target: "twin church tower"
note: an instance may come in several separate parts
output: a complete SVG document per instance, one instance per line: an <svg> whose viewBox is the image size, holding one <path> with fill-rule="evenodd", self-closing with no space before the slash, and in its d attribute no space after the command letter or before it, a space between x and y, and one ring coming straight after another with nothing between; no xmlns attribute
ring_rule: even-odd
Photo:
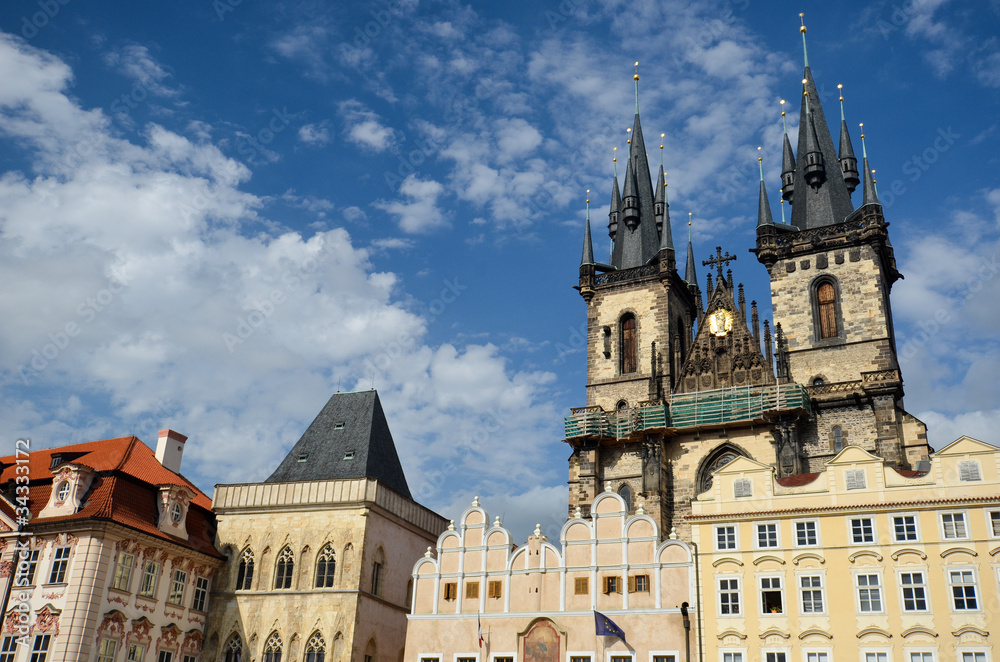
<svg viewBox="0 0 1000 662"><path fill-rule="evenodd" d="M607 228L612 242L610 264L595 262L589 215L577 288L587 305L587 406L574 408L566 419L565 437L573 452L569 460L570 512L587 511L595 496L609 488L622 495L633 511L641 506L668 533L673 527L685 538L691 499L711 486L711 472L741 455L774 466L779 480L791 484L801 475L822 471L825 463L849 444L861 447L900 469L918 469L930 452L923 423L905 411L889 294L899 274L866 154L859 167L841 105L839 147L835 148L806 56L796 151L785 132L780 196L792 206L790 223L775 223L761 176L756 246L750 250L770 274L773 323L760 319L755 301L748 312L742 285L736 285L727 264L736 258L720 251L703 263L710 271L700 284L690 236L683 275L678 270L662 164L653 188L637 103L622 188L615 173ZM855 208L852 196L860 185L861 204Z"/></svg>

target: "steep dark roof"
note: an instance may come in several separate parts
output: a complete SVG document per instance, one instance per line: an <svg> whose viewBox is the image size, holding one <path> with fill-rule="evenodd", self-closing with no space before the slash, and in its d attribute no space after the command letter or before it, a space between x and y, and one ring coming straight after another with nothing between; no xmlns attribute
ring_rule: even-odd
<svg viewBox="0 0 1000 662"><path fill-rule="evenodd" d="M627 269L644 265L659 251L661 241L656 225L654 206L654 193L639 116L637 112L634 119L623 197L636 196L639 213L638 224L634 230L627 227L624 218L620 217L618 229L614 241L611 265L619 269Z"/></svg>
<svg viewBox="0 0 1000 662"><path fill-rule="evenodd" d="M392 436L376 390L334 394L278 467L264 482L285 482L360 478L367 477L375 479L407 498L412 498L395 447Z"/></svg>

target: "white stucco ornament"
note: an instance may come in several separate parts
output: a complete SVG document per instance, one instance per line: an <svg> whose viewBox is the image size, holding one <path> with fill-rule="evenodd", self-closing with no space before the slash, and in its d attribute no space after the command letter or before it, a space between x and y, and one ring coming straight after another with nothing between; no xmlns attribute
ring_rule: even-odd
<svg viewBox="0 0 1000 662"><path fill-rule="evenodd" d="M452 518L452 520L449 520L449 524L448 529L450 531L456 531L455 522Z"/></svg>
<svg viewBox="0 0 1000 662"><path fill-rule="evenodd" d="M582 519L583 515L582 509L578 506L577 507L574 513L574 517L578 519Z"/></svg>
<svg viewBox="0 0 1000 662"><path fill-rule="evenodd" d="M480 505L479 498L478 496L474 496L474 498L472 502L472 507L479 507Z"/></svg>
<svg viewBox="0 0 1000 662"><path fill-rule="evenodd" d="M540 523L536 523L536 526L534 530L533 534L535 537L539 537L543 534L540 527Z"/></svg>
<svg viewBox="0 0 1000 662"><path fill-rule="evenodd" d="M678 540L679 538L678 534L677 533L676 527L672 527L670 533L668 537L671 540Z"/></svg>
<svg viewBox="0 0 1000 662"><path fill-rule="evenodd" d="M609 480L604 483L604 488L606 492L613 492L613 489L612 484Z"/></svg>
<svg viewBox="0 0 1000 662"><path fill-rule="evenodd" d="M502 524L499 516L495 516L494 523L493 521L493 526L498 528L502 526Z"/></svg>
<svg viewBox="0 0 1000 662"><path fill-rule="evenodd" d="M424 556L426 558L432 558L432 547L428 546L425 551Z"/></svg>

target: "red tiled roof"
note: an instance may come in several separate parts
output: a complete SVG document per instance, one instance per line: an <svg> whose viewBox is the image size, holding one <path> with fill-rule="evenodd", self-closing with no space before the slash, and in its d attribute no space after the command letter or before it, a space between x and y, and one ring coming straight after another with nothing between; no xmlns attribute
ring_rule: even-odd
<svg viewBox="0 0 1000 662"><path fill-rule="evenodd" d="M775 479L778 484L784 487L796 487L808 484L814 481L820 475L819 471L815 473L808 473L798 474L782 477L778 477Z"/></svg>
<svg viewBox="0 0 1000 662"><path fill-rule="evenodd" d="M162 466L151 449L136 437L131 436L41 450L31 450L29 454L29 506L35 519L47 503L51 492L53 477L51 463L53 454L61 456L62 462L83 465L94 469L97 474L78 511L71 515L32 520L26 529L58 522L92 519L113 521L133 529L218 557L211 538L215 528L214 516L211 511L211 499L186 478ZM194 493L188 512L186 528L190 538L186 541L164 533L157 528L157 502L160 486L175 485L186 487ZM0 488L17 476L15 456L0 457ZM0 510L12 518L15 514L8 501L0 499Z"/></svg>

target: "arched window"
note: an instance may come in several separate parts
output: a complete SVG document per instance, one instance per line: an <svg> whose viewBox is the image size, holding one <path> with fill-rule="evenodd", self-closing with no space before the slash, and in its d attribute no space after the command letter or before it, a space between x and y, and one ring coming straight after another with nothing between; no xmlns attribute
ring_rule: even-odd
<svg viewBox="0 0 1000 662"><path fill-rule="evenodd" d="M250 548L246 548L242 553L239 565L236 586L236 590L250 590L254 571L254 554Z"/></svg>
<svg viewBox="0 0 1000 662"><path fill-rule="evenodd" d="M839 452L843 449L843 445L842 428L839 426L834 426L832 430L833 433L834 447L835 452Z"/></svg>
<svg viewBox="0 0 1000 662"><path fill-rule="evenodd" d="M363 662L376 662L377 658L376 646L374 638L370 639L365 649L363 658Z"/></svg>
<svg viewBox="0 0 1000 662"><path fill-rule="evenodd" d="M620 346L621 350L620 363L620 371L623 375L637 372L637 332L635 315L628 313L623 315L620 321Z"/></svg>
<svg viewBox="0 0 1000 662"><path fill-rule="evenodd" d="M627 484L623 484L618 491L619 496L624 500L625 504L626 512L631 511L631 507L632 495L631 490Z"/></svg>
<svg viewBox="0 0 1000 662"><path fill-rule="evenodd" d="M339 632L335 635L333 647L333 662L342 662L344 643L344 638L341 632Z"/></svg>
<svg viewBox="0 0 1000 662"><path fill-rule="evenodd" d="M320 588L329 588L334 586L334 576L336 565L336 557L335 552L332 546L328 544L323 548L318 556L316 571L315 587Z"/></svg>
<svg viewBox="0 0 1000 662"><path fill-rule="evenodd" d="M712 473L733 461L739 457L743 456L743 452L727 444L714 451L705 461L700 471L698 483L698 489L699 493L704 492L711 488L713 483Z"/></svg>
<svg viewBox="0 0 1000 662"><path fill-rule="evenodd" d="M243 647L241 638L238 634L234 634L228 642L224 650L224 662L242 662L242 653Z"/></svg>
<svg viewBox="0 0 1000 662"><path fill-rule="evenodd" d="M628 409L628 403L626 400L622 399L617 402L616 407L617 411L622 411Z"/></svg>
<svg viewBox="0 0 1000 662"><path fill-rule="evenodd" d="M268 638L264 646L262 662L281 662L282 654L282 642L278 634L274 631Z"/></svg>
<svg viewBox="0 0 1000 662"><path fill-rule="evenodd" d="M382 586L384 563L384 552L381 546L375 552L372 569L371 592L374 595L380 595L382 590Z"/></svg>
<svg viewBox="0 0 1000 662"><path fill-rule="evenodd" d="M325 662L325 641L320 633L316 632L311 636L306 645L305 662Z"/></svg>
<svg viewBox="0 0 1000 662"><path fill-rule="evenodd" d="M836 291L833 284L829 282L823 282L817 289L816 293L820 335L820 339L833 338L838 336L836 309Z"/></svg>
<svg viewBox="0 0 1000 662"><path fill-rule="evenodd" d="M292 578L294 567L294 555L290 548L286 545L277 556L274 589L286 589L291 588Z"/></svg>

